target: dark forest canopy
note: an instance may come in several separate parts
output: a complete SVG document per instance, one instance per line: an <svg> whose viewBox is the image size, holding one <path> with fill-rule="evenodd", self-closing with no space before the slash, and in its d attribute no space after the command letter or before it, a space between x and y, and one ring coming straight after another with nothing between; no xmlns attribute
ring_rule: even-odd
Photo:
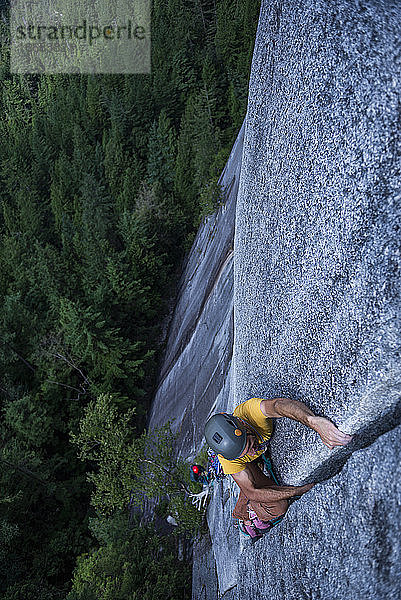
<svg viewBox="0 0 401 600"><path fill-rule="evenodd" d="M126 518L118 512L107 520L101 519L89 501L93 489L86 477L93 465L80 461L69 435L77 432L87 404L105 393L120 411L132 410L131 429L134 437L143 433L163 345L162 324L174 300L176 281L203 214L216 206L217 181L246 112L248 82L260 2L223 0L154 0L152 6L152 71L150 75L18 75L10 73L7 11L3 11L0 74L1 131L0 158L0 432L0 596L3 600L66 599L79 555L71 598L169 598L190 595L190 573L186 565L178 565L174 554L164 553L160 559L169 578L170 589L159 572L150 571L146 590L133 571L123 569L146 543L158 545L148 530L126 532ZM107 592L103 577L109 571L119 573L118 585Z"/></svg>

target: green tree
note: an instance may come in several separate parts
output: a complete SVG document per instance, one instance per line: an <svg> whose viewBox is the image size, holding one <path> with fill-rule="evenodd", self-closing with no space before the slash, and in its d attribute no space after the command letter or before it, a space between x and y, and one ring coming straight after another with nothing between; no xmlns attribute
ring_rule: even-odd
<svg viewBox="0 0 401 600"><path fill-rule="evenodd" d="M168 117L165 109L161 110L158 121L153 123L150 131L147 172L148 183L152 186L156 181L160 183L165 191L170 191L174 178L174 166L176 149L175 134L171 125L171 121Z"/></svg>
<svg viewBox="0 0 401 600"><path fill-rule="evenodd" d="M141 470L131 483L129 469L122 465L126 488L149 475L163 490L169 474L150 471L151 436L136 439L146 424L146 412L152 398L162 346L160 324L174 295L185 251L189 249L201 214L213 209L220 200L217 180L246 111L248 77L259 7L253 0L232 3L225 0L154 0L152 7L152 74L134 75L21 75L9 73L10 42L8 21L0 20L0 137L0 409L1 457L0 481L2 497L13 501L0 502L3 548L6 559L0 578L0 596L6 600L64 598L76 556L89 551L94 542L88 529L90 489L85 467L109 480L113 495L119 483L116 464L123 465L126 457L140 458ZM76 446L69 443L69 431L77 432L87 404L106 393L122 419L124 410L135 408L124 445L113 437L113 426L107 434L116 446L111 467L89 460L89 466L75 456ZM188 528L196 519L184 491L173 488L179 481L190 490L187 465L178 466L173 455L163 464L173 472L167 507ZM49 12L56 8L51 0Z"/></svg>
<svg viewBox="0 0 401 600"><path fill-rule="evenodd" d="M111 516L116 510L125 508L129 501L141 509L148 499L159 502L166 496L175 515L179 520L182 513L186 525L180 531L195 531L200 527L202 516L191 503L189 495L200 489L190 482L188 465L185 461L176 459L175 444L176 438L168 424L152 432L144 433L138 438L132 437L131 422L134 414L133 410L120 414L110 396L102 395L95 402L91 402L87 407L77 433L71 432L71 440L78 448L78 457L95 464L97 468L88 474L88 480L94 484L92 503L96 510L103 516ZM177 502L177 497L182 497L182 501Z"/></svg>
<svg viewBox="0 0 401 600"><path fill-rule="evenodd" d="M181 118L180 129L177 145L177 152L174 176L174 190L180 199L185 211L185 215L192 215L197 212L197 208L196 204L198 189L195 180L195 167L194 163L195 147L195 135L194 118L196 103L195 95L191 95L187 100L184 113Z"/></svg>
<svg viewBox="0 0 401 600"><path fill-rule="evenodd" d="M191 597L190 575L192 570L189 564L178 560L176 546L169 538L157 535L151 527L140 527L136 521L133 528L118 540L109 542L98 549L79 557L74 574L71 592L67 595L67 600L124 600L128 598L146 600L173 600L179 597L184 600Z"/></svg>
<svg viewBox="0 0 401 600"><path fill-rule="evenodd" d="M24 440L34 447L39 447L50 441L52 434L52 419L49 413L48 408L41 403L39 395L32 399L28 394L24 396L16 399L6 401L3 406L4 416L4 422L15 432L15 436Z"/></svg>

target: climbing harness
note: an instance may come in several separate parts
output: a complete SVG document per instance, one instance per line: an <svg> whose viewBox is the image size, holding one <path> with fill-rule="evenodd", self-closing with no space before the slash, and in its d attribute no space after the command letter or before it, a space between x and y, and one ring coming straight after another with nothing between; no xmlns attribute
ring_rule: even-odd
<svg viewBox="0 0 401 600"><path fill-rule="evenodd" d="M221 480L227 477L223 470L217 455L210 447L207 453L207 465L206 469L199 465L195 464L190 466L190 477L191 481L202 484L203 488L202 491L196 494L188 494L193 504L200 510L204 508L211 488L215 481Z"/></svg>
<svg viewBox="0 0 401 600"><path fill-rule="evenodd" d="M200 510L204 509L208 495L215 481L219 481L229 476L225 475L217 455L210 447L207 456L207 468L195 464L191 466L190 475L191 480L202 484L204 489L199 493L190 495L191 500L196 507ZM245 520L234 518L234 527L238 529L241 535L254 541L260 538L264 534L282 521L283 516L263 522L251 508L248 501L247 506L248 518L245 524ZM265 452L256 460L262 461L265 469L276 485L280 485L278 480L273 470L271 459ZM230 477L230 497L232 496L231 479Z"/></svg>

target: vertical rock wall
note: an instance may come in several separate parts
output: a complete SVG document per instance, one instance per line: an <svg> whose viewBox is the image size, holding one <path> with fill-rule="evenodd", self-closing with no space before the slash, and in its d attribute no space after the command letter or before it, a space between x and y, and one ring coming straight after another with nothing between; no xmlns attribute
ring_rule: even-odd
<svg viewBox="0 0 401 600"><path fill-rule="evenodd" d="M401 387L400 275L401 153L401 7L397 2L310 1L263 2L253 59L240 186L237 205L234 272L235 398L288 396L305 401L313 410L329 418L346 431L361 434L355 448L374 439L396 423ZM277 466L288 483L297 484L328 460L330 452L321 446L315 433L295 423L279 423L279 443L274 452Z"/></svg>
<svg viewBox="0 0 401 600"><path fill-rule="evenodd" d="M272 443L273 461L283 483L321 482L292 506L282 524L252 547L245 547L238 557L237 597L280 599L400 598L400 517L401 489L398 483L401 427L401 316L400 312L401 138L401 7L398 2L264 1L262 5L252 66L240 185L237 202L234 271L234 397L238 403L252 396L267 397L287 396L303 401L318 414L328 417L345 432L354 434L352 445L329 452L315 432L289 419L279 419Z"/></svg>
<svg viewBox="0 0 401 600"><path fill-rule="evenodd" d="M166 349L157 391L153 402L148 425L153 429L171 419L174 431L180 432L179 441L180 452L187 457L197 455L201 446L203 435L202 424L213 410L225 410L229 403L231 379L230 375L233 340L233 248L236 202L241 164L244 129L243 124L219 181L224 191L225 200L222 206L202 223L188 258L179 287L177 303L169 329Z"/></svg>
<svg viewBox="0 0 401 600"><path fill-rule="evenodd" d="M214 487L208 514L211 541L203 540L196 548L192 598L259 599L395 599L401 598L400 539L401 338L400 291L401 160L401 6L396 1L262 0L251 75L247 116L222 178L231 191L226 205L200 228L184 275L150 423L152 428L171 418L180 434L180 449L185 456L194 456L202 440L204 422L211 411L229 409L250 397L287 396L301 400L355 438L350 446L329 452L315 432L289 419L278 419L272 442L273 461L283 482L291 485L313 480L319 483L291 507L282 523L253 545L239 538L230 516L238 491L229 479ZM234 254L231 248L235 222Z"/></svg>

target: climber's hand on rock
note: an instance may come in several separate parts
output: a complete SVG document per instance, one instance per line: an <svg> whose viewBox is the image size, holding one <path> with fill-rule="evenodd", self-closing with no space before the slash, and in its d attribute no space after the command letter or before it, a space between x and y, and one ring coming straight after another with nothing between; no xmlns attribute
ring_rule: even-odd
<svg viewBox="0 0 401 600"><path fill-rule="evenodd" d="M324 444L330 449L332 449L336 446L343 446L347 444L352 440L353 436L347 434L342 432L332 423L327 419L323 417L318 417L314 416L311 424L313 429L319 434Z"/></svg>
<svg viewBox="0 0 401 600"><path fill-rule="evenodd" d="M313 483L310 483L302 486L299 486L297 492L298 495L301 495L307 492L311 489L317 484Z"/></svg>

